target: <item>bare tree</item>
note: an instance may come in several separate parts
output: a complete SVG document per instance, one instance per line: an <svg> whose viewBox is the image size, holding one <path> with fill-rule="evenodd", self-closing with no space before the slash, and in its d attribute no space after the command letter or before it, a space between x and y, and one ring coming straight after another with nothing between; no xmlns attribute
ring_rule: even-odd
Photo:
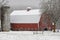
<svg viewBox="0 0 60 40"><path fill-rule="evenodd" d="M58 20L60 16L60 0L41 0L40 3L40 11L41 9L44 13L44 11L49 14L50 17L52 22L54 22L55 26L56 24L56 23Z"/></svg>

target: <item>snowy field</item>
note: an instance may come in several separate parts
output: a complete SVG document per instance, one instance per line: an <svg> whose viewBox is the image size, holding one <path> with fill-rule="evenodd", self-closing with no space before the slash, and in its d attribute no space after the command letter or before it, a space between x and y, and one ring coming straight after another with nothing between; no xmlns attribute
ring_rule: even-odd
<svg viewBox="0 0 60 40"><path fill-rule="evenodd" d="M54 32L56 33L49 31L43 31L45 32L39 31L11 31L9 32L0 32L0 40L60 40L60 32Z"/></svg>

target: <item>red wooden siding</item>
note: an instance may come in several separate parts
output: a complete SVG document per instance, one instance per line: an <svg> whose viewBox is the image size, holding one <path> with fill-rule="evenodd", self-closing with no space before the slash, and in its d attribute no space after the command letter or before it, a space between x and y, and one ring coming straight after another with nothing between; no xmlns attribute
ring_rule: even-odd
<svg viewBox="0 0 60 40"><path fill-rule="evenodd" d="M41 16L39 24L40 24L40 30L44 30L44 28L48 28L48 30L52 30L52 23L50 17L49 18L48 14L42 14L42 16Z"/></svg>
<svg viewBox="0 0 60 40"><path fill-rule="evenodd" d="M36 23L23 23L25 24L19 23L11 23L11 26L12 30L16 30L27 31L37 31L38 29L38 24Z"/></svg>

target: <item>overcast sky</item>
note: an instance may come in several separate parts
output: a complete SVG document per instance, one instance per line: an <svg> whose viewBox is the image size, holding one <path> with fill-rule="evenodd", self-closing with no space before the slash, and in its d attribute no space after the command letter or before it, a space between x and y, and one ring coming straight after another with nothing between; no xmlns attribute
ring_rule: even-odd
<svg viewBox="0 0 60 40"><path fill-rule="evenodd" d="M15 9L26 9L28 7L32 7L34 9L35 7L35 9L38 8L39 8L39 1L41 0L9 0L9 5Z"/></svg>

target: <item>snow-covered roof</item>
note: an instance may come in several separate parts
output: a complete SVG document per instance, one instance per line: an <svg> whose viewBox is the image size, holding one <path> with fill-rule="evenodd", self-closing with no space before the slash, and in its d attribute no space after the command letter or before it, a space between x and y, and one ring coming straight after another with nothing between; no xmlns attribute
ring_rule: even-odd
<svg viewBox="0 0 60 40"><path fill-rule="evenodd" d="M16 10L11 13L10 18L10 22L13 23L39 23L40 19L42 13L38 11L40 10L38 9L34 9L29 11L25 10Z"/></svg>
<svg viewBox="0 0 60 40"><path fill-rule="evenodd" d="M34 9L29 11L25 10L15 10L10 14L13 15L34 15L41 14L41 12L39 12L39 9Z"/></svg>

